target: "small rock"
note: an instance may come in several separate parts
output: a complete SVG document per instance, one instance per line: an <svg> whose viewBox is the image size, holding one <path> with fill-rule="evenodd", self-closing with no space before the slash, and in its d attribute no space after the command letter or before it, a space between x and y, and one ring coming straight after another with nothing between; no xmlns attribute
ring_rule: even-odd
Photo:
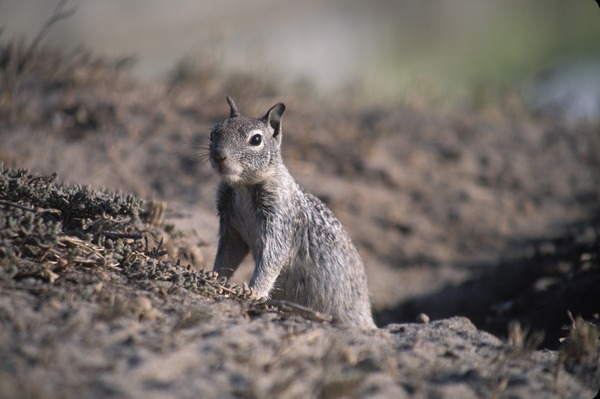
<svg viewBox="0 0 600 399"><path fill-rule="evenodd" d="M150 299L144 296L141 296L137 298L137 308L143 312L147 312L151 310L152 308L152 304Z"/></svg>

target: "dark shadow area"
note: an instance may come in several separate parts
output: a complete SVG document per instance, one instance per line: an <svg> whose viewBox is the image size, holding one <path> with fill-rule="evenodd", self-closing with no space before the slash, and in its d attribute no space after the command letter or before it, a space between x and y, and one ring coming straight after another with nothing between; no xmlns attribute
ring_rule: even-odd
<svg viewBox="0 0 600 399"><path fill-rule="evenodd" d="M525 245L524 255L515 259L502 261L495 266L481 267L480 270L488 270L479 276L459 285L447 286L440 291L410 299L393 308L386 309L375 316L379 325L401 322L413 322L419 313L425 313L433 320L459 315L469 317L476 326L500 337L506 337L509 322L518 321L526 330L544 332L544 339L540 347L551 349L557 349L571 322L569 312L575 317L579 316L597 325L600 315L600 213L587 220L567 226L566 232L557 238L532 240Z"/></svg>

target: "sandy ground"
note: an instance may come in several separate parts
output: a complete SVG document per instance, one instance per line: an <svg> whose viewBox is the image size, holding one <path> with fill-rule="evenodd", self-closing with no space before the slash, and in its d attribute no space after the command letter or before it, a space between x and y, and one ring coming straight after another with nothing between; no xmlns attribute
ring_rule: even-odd
<svg viewBox="0 0 600 399"><path fill-rule="evenodd" d="M16 279L6 269L27 264L24 253L2 263L5 271L0 287L0 397L128 397L535 397L592 397L599 384L597 353L571 361L559 350L559 339L569 333L561 328L572 324L567 311L597 323L600 286L598 258L599 242L597 213L600 142L597 126L567 127L555 120L532 117L515 98L481 112L443 111L416 104L367 104L347 99L323 100L304 92L294 97L293 90L278 90L276 84L247 76L222 76L211 68L182 72L174 81L138 84L130 78L124 62L100 59L80 51L66 56L45 49L36 54L19 73L10 62L1 63L0 160L9 168L26 168L46 176L58 170L61 181L128 193L168 203L163 229L184 231L169 237L179 252L170 254L173 262L179 256L195 270L210 269L215 249L217 223L214 208L215 176L201 159L210 127L228 113L224 95L232 95L243 114L260 116L273 104L282 100L289 107L284 118L284 159L297 180L324 201L344 223L365 261L379 332L358 332L275 312L253 312L248 302L204 295L148 278L132 278L109 268L75 268L68 277L53 269L58 278ZM531 331L544 331L544 338L513 329L508 333L512 319ZM238 284L248 280L251 262L233 278ZM426 313L434 320L428 324L412 324L419 313ZM5 57L10 60L10 46L3 44ZM535 343L551 350L534 352Z"/></svg>

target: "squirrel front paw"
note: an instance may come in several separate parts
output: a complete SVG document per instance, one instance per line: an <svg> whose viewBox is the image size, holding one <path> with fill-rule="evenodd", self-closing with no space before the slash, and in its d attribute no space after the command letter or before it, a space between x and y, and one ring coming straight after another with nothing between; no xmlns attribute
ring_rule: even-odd
<svg viewBox="0 0 600 399"><path fill-rule="evenodd" d="M256 291L253 287L248 286L248 284L244 283L243 284L243 290L251 300L259 300L262 298L261 297Z"/></svg>
<svg viewBox="0 0 600 399"><path fill-rule="evenodd" d="M252 286L248 286L245 282L243 285L244 291L249 292L249 295L251 299L256 301L263 302L264 302L270 299L269 293L263 293L258 290L254 287Z"/></svg>

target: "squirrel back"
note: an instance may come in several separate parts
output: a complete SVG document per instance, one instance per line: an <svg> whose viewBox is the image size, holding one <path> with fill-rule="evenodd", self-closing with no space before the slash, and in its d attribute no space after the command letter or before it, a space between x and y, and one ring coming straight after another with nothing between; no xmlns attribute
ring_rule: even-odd
<svg viewBox="0 0 600 399"><path fill-rule="evenodd" d="M252 253L256 265L249 285L259 297L288 300L321 312L331 314L337 322L362 328L375 328L372 316L365 271L359 254L339 221L323 203L298 185L283 163L280 149L282 136L281 119L286 107L280 103L275 105L260 119L242 116L232 100L226 97L231 109L230 117L214 126L211 131L210 156L211 165L220 178L217 194L217 208L219 216L219 243L213 269L221 275L230 277L248 253Z"/></svg>

